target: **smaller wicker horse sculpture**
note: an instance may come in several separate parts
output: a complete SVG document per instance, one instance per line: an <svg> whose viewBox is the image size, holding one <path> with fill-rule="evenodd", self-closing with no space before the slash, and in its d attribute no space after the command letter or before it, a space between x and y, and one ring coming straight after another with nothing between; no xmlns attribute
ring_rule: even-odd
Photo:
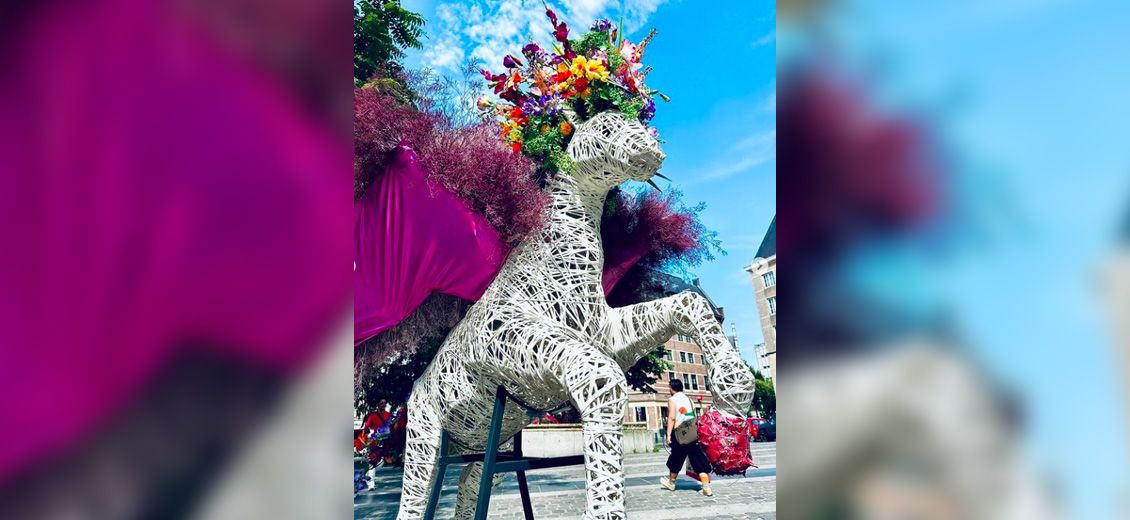
<svg viewBox="0 0 1130 520"><path fill-rule="evenodd" d="M573 172L557 176L548 188L552 198L545 226L515 249L492 284L447 338L431 365L416 383L411 398L400 519L419 519L425 511L429 487L434 477L442 430L446 429L452 441L467 450L484 450L496 387L501 386L527 406L545 410L571 400L582 416L587 485L585 519L625 519L622 433L627 393L625 370L676 333L694 336L704 351L716 407L743 416L753 396L753 377L727 339L704 297L691 292L622 308L609 308L601 287L603 256L599 226L607 191L628 180L646 181L656 173L664 157L657 142L641 123L612 111L600 113L579 125L567 151L576 164ZM482 464L467 465L461 476L456 518L473 517ZM503 420L502 440L509 439L530 422L524 410L509 406Z"/></svg>

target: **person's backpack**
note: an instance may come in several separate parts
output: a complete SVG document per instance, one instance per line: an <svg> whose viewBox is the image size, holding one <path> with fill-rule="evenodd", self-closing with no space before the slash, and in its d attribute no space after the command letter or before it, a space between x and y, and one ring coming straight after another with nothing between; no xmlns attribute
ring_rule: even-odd
<svg viewBox="0 0 1130 520"><path fill-rule="evenodd" d="M755 467L749 453L748 423L742 418L712 408L702 416L697 418L697 440L717 475L725 475L744 474L749 467ZM678 428L674 433L678 434Z"/></svg>

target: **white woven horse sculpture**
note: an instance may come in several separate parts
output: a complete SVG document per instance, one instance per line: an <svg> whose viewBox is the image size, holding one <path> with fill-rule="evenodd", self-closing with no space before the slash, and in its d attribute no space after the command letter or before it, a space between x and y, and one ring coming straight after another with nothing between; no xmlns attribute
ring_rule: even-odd
<svg viewBox="0 0 1130 520"><path fill-rule="evenodd" d="M411 397L399 519L422 518L437 463L442 428L453 442L466 450L484 451L497 387L502 386L525 405L545 410L571 400L582 417L587 490L585 519L625 519L622 432L627 394L625 370L676 333L694 336L703 349L717 407L739 415L745 414L754 392L751 374L726 339L705 298L690 292L622 308L609 308L601 286L603 258L599 225L608 190L628 180L645 181L655 174L665 156L642 123L608 110L579 125L567 151L575 163L573 171L558 175L548 186L552 199L544 227L517 247L487 290L450 334L430 366L416 382ZM456 518L473 518L481 473L481 462L466 466L460 480ZM508 440L530 422L525 410L511 405L504 414L501 440Z"/></svg>

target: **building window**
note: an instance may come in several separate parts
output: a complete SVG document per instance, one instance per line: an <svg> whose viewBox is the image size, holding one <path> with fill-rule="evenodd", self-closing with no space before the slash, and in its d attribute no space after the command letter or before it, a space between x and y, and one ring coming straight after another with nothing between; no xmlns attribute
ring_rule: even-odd
<svg viewBox="0 0 1130 520"><path fill-rule="evenodd" d="M666 421L668 414L668 408L664 406L660 408L661 416L661 418L665 421Z"/></svg>
<svg viewBox="0 0 1130 520"><path fill-rule="evenodd" d="M666 359L669 361L673 361L673 353L671 350L667 350L666 353Z"/></svg>
<svg viewBox="0 0 1130 520"><path fill-rule="evenodd" d="M673 372L668 372L668 382L674 381L676 378L676 374Z"/></svg>
<svg viewBox="0 0 1130 520"><path fill-rule="evenodd" d="M646 408L642 406L636 406L635 409L635 422L647 422Z"/></svg>
<svg viewBox="0 0 1130 520"><path fill-rule="evenodd" d="M704 376L704 387L706 391L710 391L710 387L709 378L710 377Z"/></svg>
<svg viewBox="0 0 1130 520"><path fill-rule="evenodd" d="M700 389L699 388L697 375L693 374L690 375L691 389L696 390Z"/></svg>
<svg viewBox="0 0 1130 520"><path fill-rule="evenodd" d="M694 354L692 353L688 353L688 363L694 364L695 363L694 358Z"/></svg>
<svg viewBox="0 0 1130 520"><path fill-rule="evenodd" d="M681 351L679 352L680 356L680 362L685 363L687 362L686 356L686 352Z"/></svg>
<svg viewBox="0 0 1130 520"><path fill-rule="evenodd" d="M769 307L770 313L770 315L775 315L777 311L776 308L776 298L774 297L770 297L767 301Z"/></svg>
<svg viewBox="0 0 1130 520"><path fill-rule="evenodd" d="M776 284L775 271L770 271L762 274L763 283L766 288L775 286Z"/></svg>

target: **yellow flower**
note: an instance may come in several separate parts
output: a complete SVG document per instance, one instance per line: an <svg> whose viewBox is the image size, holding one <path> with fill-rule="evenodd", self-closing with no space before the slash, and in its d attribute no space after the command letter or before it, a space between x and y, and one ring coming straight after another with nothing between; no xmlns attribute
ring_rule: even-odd
<svg viewBox="0 0 1130 520"><path fill-rule="evenodd" d="M576 56L573 60L569 68L570 71L574 77L585 77L586 71L587 59L583 56Z"/></svg>
<svg viewBox="0 0 1130 520"><path fill-rule="evenodd" d="M540 133L543 134L547 133L549 131L549 127L547 124L543 124L539 129Z"/></svg>
<svg viewBox="0 0 1130 520"><path fill-rule="evenodd" d="M598 80L607 81L609 76L609 72L602 62L598 60L589 60L583 56L577 56L572 62L569 69L573 76L579 78L583 77L589 80L600 79Z"/></svg>
<svg viewBox="0 0 1130 520"><path fill-rule="evenodd" d="M591 80L596 79L603 81L608 81L609 73L603 63L599 62L590 61L587 66L586 71L586 78Z"/></svg>

